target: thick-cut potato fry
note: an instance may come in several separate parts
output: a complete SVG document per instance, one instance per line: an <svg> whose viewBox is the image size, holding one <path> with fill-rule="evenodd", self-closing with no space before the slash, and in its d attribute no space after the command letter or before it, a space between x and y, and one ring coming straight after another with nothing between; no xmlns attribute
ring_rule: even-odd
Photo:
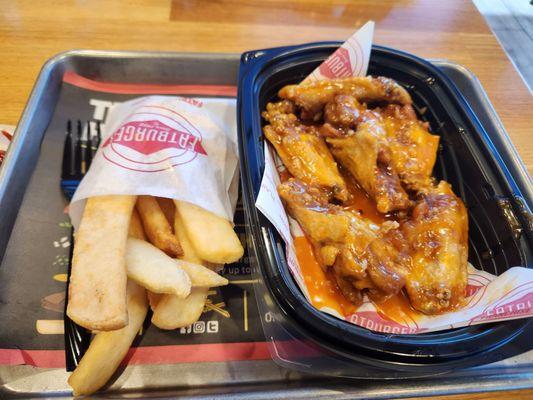
<svg viewBox="0 0 533 400"><path fill-rule="evenodd" d="M201 265L203 265L213 271L219 273L224 268L224 264L216 263L205 262Z"/></svg>
<svg viewBox="0 0 533 400"><path fill-rule="evenodd" d="M228 280L217 273L213 271L208 268L201 265L181 260L176 260L178 266L186 272L190 278L192 283L192 287L201 287L208 288L213 287L224 286L228 284Z"/></svg>
<svg viewBox="0 0 533 400"><path fill-rule="evenodd" d="M187 235L184 224L179 215L177 208L175 212L174 224L174 228L175 234L179 236L183 251L183 254L180 258L181 260L198 264L202 265L206 262L200 258L196 253Z"/></svg>
<svg viewBox="0 0 533 400"><path fill-rule="evenodd" d="M170 225L172 229L174 225L175 207L173 200L168 198L157 197L156 199L169 224L171 224Z"/></svg>
<svg viewBox="0 0 533 400"><path fill-rule="evenodd" d="M191 288L191 281L187 273L179 267L176 261L148 242L133 238L129 238L127 242L126 261L128 278L134 281L154 293L164 293L173 294L180 298L184 298L189 295Z"/></svg>
<svg viewBox="0 0 533 400"><path fill-rule="evenodd" d="M157 305L162 297L166 295L158 293L153 293L149 291L147 291L147 295L149 304L152 311L157 307Z"/></svg>
<svg viewBox="0 0 533 400"><path fill-rule="evenodd" d="M206 261L214 263L231 263L236 261L242 257L244 252L243 247L230 222L216 215L190 203L175 200L175 204L180 217L183 222L187 235L198 256Z"/></svg>
<svg viewBox="0 0 533 400"><path fill-rule="evenodd" d="M180 299L173 295L166 294L157 299L157 304L152 309L153 312L152 323L162 329L173 329L184 326L187 326L197 321L203 310L207 296L208 288L195 288L193 287L189 296L185 299ZM180 236L182 246L184 253L179 262L186 262L198 264L204 263L204 261L198 257L193 247L188 238L183 224L179 217L177 210L174 220L175 233Z"/></svg>
<svg viewBox="0 0 533 400"><path fill-rule="evenodd" d="M133 282L129 281L127 285L127 308L129 316L129 320L128 325L118 330L106 332L101 332L95 335L79 364L68 380L69 385L73 388L73 392L75 396L82 395L88 395L94 393L107 383L109 379L114 373L126 355L132 343L140 329L146 316L148 308L145 289Z"/></svg>
<svg viewBox="0 0 533 400"><path fill-rule="evenodd" d="M133 208L129 227L128 236L142 240L146 240L146 238L140 217L136 208Z"/></svg>
<svg viewBox="0 0 533 400"><path fill-rule="evenodd" d="M192 288L190 295L184 299L173 295L166 295L162 297L153 313L151 321L153 324L161 329L169 330L189 326L198 320L202 313L207 298L208 288Z"/></svg>
<svg viewBox="0 0 533 400"><path fill-rule="evenodd" d="M128 323L128 317L126 303L126 284L127 280L125 259L126 243L131 216L136 196L101 196L89 198L76 234L69 289L69 300L66 314L76 323L90 330L100 330L104 331L122 328Z"/></svg>
<svg viewBox="0 0 533 400"><path fill-rule="evenodd" d="M143 222L143 226L146 234L150 242L170 256L175 257L182 255L183 253L178 237L173 234L172 229L167 220L156 199L151 196L139 196L137 202L137 209Z"/></svg>

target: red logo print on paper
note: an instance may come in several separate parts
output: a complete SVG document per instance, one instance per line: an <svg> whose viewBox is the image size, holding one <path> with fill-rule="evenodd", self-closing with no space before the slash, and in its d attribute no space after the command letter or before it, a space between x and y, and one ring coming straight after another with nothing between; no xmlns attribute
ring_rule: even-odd
<svg viewBox="0 0 533 400"><path fill-rule="evenodd" d="M353 323L368 329L384 333L401 334L409 334L422 332L424 329L419 328L417 323L414 321L403 321L403 324L388 318L378 312L372 311L358 311L348 316L348 320Z"/></svg>
<svg viewBox="0 0 533 400"><path fill-rule="evenodd" d="M352 66L350 61L350 57L349 53L347 49L341 47L323 63L321 65L319 68L320 73L328 79L348 77L352 75Z"/></svg>
<svg viewBox="0 0 533 400"><path fill-rule="evenodd" d="M130 121L122 125L109 137L105 141L102 146L103 156L109 161L126 169L142 172L157 172L190 162L195 159L198 155L207 156L207 152L202 145L202 137L199 131L186 119L180 115L166 116L161 115L160 120L153 119Z"/></svg>
<svg viewBox="0 0 533 400"><path fill-rule="evenodd" d="M146 155L152 154L167 148L185 149L197 153L205 155L207 154L202 146L199 138L187 132L176 130L156 120L151 121L137 121L129 122L119 128L111 137L107 139L103 146L108 146L112 143L120 144L130 148Z"/></svg>
<svg viewBox="0 0 533 400"><path fill-rule="evenodd" d="M500 301L484 310L481 314L472 319L472 321L497 320L504 318L526 316L530 315L533 311L533 293L527 293L519 297L515 295L511 301Z"/></svg>

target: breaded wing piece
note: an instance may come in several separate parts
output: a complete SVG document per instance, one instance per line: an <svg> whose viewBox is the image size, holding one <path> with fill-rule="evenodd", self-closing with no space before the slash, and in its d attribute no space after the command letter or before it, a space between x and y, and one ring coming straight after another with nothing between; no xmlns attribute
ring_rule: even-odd
<svg viewBox="0 0 533 400"><path fill-rule="evenodd" d="M416 205L413 210L412 217L402 225L401 229L407 241L412 262L412 269L406 284L407 293L414 308L428 314L434 314L446 311L458 306L464 297L467 283L468 229L468 218L466 209L462 201L453 193L449 184L442 180L438 186L431 188Z"/></svg>
<svg viewBox="0 0 533 400"><path fill-rule="evenodd" d="M316 120L317 116L319 117L325 104L330 102L338 95L348 95L352 96L359 102L378 102L385 101L389 103L404 104L412 104L411 97L405 89L393 80L385 77L368 77L353 77L330 80L315 81L296 85L288 85L281 89L278 94L280 98L290 100L305 111L303 118Z"/></svg>
<svg viewBox="0 0 533 400"><path fill-rule="evenodd" d="M266 112L262 115L270 124L263 127L264 134L274 147L285 166L292 175L307 183L320 186L332 192L333 196L341 201L346 201L349 196L345 182L338 170L337 165L323 139L319 135L316 127L302 124L293 113L293 106L288 100L277 103L268 103Z"/></svg>

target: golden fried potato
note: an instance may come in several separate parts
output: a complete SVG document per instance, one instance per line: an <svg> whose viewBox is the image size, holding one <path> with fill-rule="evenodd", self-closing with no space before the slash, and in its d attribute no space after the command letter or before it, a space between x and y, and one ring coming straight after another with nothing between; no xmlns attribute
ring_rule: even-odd
<svg viewBox="0 0 533 400"><path fill-rule="evenodd" d="M175 257L182 255L183 253L178 237L173 234L172 229L156 199L151 196L139 196L137 202L136 206L142 220L145 232L150 242L170 256Z"/></svg>
<svg viewBox="0 0 533 400"><path fill-rule="evenodd" d="M193 287L202 287L206 288L213 287L224 286L228 284L228 280L222 276L208 268L201 265L180 260L176 260L178 266L186 272L190 278Z"/></svg>
<svg viewBox="0 0 533 400"><path fill-rule="evenodd" d="M151 322L160 329L170 330L188 326L197 321L201 315L207 298L208 288L198 288L194 287L188 297L184 298L180 298L174 295L164 295L161 299L153 312Z"/></svg>
<svg viewBox="0 0 533 400"><path fill-rule="evenodd" d="M176 261L148 242L133 238L129 238L127 243L126 260L128 278L134 281L154 293L164 293L173 294L180 298L184 298L189 295L191 288L191 281L188 275L176 262Z"/></svg>
<svg viewBox="0 0 533 400"><path fill-rule="evenodd" d="M146 237L138 211L134 208L133 209L129 227L128 236L142 240L146 240Z"/></svg>
<svg viewBox="0 0 533 400"><path fill-rule="evenodd" d="M184 225L187 236L198 256L203 260L214 263L230 263L235 262L243 256L244 251L243 247L230 222L225 219L220 217L193 204L181 201L175 201L179 216Z"/></svg>
<svg viewBox="0 0 533 400"><path fill-rule="evenodd" d="M69 300L66 314L76 323L90 330L97 330L104 331L118 329L124 327L128 321L126 302L126 284L127 280L125 256L128 230L136 196L99 196L88 199L79 227L76 233L69 289Z"/></svg>
<svg viewBox="0 0 533 400"><path fill-rule="evenodd" d="M127 285L127 307L129 318L128 325L120 329L107 332L101 332L95 335L79 364L68 380L69 385L73 388L73 392L74 396L89 395L95 392L105 385L114 373L126 355L134 339L142 326L148 310L148 306L145 289L130 280Z"/></svg>
<svg viewBox="0 0 533 400"><path fill-rule="evenodd" d="M168 198L157 197L156 199L169 224L172 229L174 225L175 207L173 200Z"/></svg>

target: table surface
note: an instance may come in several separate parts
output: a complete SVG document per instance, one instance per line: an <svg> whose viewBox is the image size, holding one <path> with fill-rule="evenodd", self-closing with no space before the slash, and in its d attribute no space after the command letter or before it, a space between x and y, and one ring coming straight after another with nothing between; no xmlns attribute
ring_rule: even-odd
<svg viewBox="0 0 533 400"><path fill-rule="evenodd" d="M60 1L45 2L0 0L0 105L0 123L16 125L40 68L47 59L60 52L72 49L183 51L202 52L240 52L253 49L315 41L346 39L360 26L369 19L376 21L375 43L400 49L425 58L443 58L465 65L479 78L530 173L533 171L533 147L527 144L531 140L533 97L477 10L470 0L380 0L339 0L335 1L307 0L282 1L278 0L186 1L151 0L121 1L92 0L88 2ZM533 390L497 394L500 399L532 398ZM482 399L471 394L462 396L450 396L445 399Z"/></svg>

